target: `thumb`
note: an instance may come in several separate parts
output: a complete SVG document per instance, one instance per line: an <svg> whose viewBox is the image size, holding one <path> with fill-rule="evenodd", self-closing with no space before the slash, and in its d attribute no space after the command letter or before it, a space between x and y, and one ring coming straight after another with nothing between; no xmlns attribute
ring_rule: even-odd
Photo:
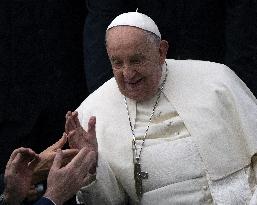
<svg viewBox="0 0 257 205"><path fill-rule="evenodd" d="M62 150L60 149L58 149L56 155L54 159L53 164L51 168L52 169L60 169L62 164L63 154Z"/></svg>
<svg viewBox="0 0 257 205"><path fill-rule="evenodd" d="M95 130L96 118L95 116L91 116L88 122L88 132L92 130L92 131Z"/></svg>
<svg viewBox="0 0 257 205"><path fill-rule="evenodd" d="M67 134L65 133L63 133L62 138L57 141L56 143L51 146L53 150L61 149L65 144L67 141Z"/></svg>
<svg viewBox="0 0 257 205"><path fill-rule="evenodd" d="M96 132L95 128L96 122L96 118L95 116L91 116L88 122L88 134L90 143L96 143Z"/></svg>
<svg viewBox="0 0 257 205"><path fill-rule="evenodd" d="M36 154L34 158L29 164L29 168L33 170L37 165L38 164L40 160L39 161L39 156L37 155Z"/></svg>

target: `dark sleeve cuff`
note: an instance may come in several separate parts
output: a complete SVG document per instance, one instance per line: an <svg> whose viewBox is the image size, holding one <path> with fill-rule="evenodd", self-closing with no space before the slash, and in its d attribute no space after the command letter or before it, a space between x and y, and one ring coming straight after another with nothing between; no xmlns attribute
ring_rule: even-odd
<svg viewBox="0 0 257 205"><path fill-rule="evenodd" d="M0 194L3 193L4 189L4 174L0 174Z"/></svg>
<svg viewBox="0 0 257 205"><path fill-rule="evenodd" d="M33 204L34 205L56 205L54 202L49 199L45 197L41 197L38 201Z"/></svg>

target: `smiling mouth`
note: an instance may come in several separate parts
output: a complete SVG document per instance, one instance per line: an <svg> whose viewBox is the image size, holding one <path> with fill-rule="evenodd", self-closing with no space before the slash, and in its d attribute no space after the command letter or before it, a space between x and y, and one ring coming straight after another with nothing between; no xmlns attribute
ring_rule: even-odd
<svg viewBox="0 0 257 205"><path fill-rule="evenodd" d="M140 88L141 83L143 82L143 78L141 78L135 81L131 81L125 82L126 88L128 91L133 91L134 89L134 91Z"/></svg>
<svg viewBox="0 0 257 205"><path fill-rule="evenodd" d="M141 78L135 81L130 81L126 82L127 84L132 85L138 84L138 83L142 81L143 78Z"/></svg>

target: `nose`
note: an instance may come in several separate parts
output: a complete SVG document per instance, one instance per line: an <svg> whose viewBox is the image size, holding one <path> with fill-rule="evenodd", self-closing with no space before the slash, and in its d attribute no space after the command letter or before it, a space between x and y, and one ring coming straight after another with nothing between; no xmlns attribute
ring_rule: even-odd
<svg viewBox="0 0 257 205"><path fill-rule="evenodd" d="M123 71L124 80L127 81L131 81L135 76L137 72L136 71L136 70L131 67L125 65Z"/></svg>

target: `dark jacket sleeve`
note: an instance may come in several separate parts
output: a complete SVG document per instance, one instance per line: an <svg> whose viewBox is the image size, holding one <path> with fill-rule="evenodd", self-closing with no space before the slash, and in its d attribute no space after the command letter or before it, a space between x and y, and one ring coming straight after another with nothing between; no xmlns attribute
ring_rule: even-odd
<svg viewBox="0 0 257 205"><path fill-rule="evenodd" d="M38 201L33 204L34 205L55 205L52 201L44 197L41 197Z"/></svg>
<svg viewBox="0 0 257 205"><path fill-rule="evenodd" d="M0 174L0 194L3 193L4 189L4 174Z"/></svg>

